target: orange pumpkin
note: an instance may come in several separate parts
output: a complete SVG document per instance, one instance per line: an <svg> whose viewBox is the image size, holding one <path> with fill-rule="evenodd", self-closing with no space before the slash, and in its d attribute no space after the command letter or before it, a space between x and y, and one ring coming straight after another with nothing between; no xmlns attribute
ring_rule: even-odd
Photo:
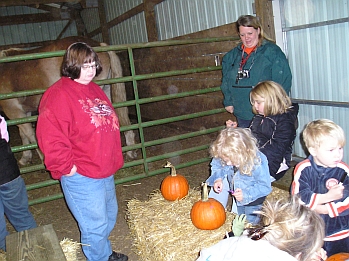
<svg viewBox="0 0 349 261"><path fill-rule="evenodd" d="M187 179L183 176L179 174L176 174L176 170L174 166L169 162L167 162L167 164L163 167L167 167L171 168L170 175L165 178L162 182L161 187L161 192L163 196L166 200L173 201L178 200L176 199L181 199L187 195L189 190L189 185Z"/></svg>
<svg viewBox="0 0 349 261"><path fill-rule="evenodd" d="M349 260L349 253L338 253L336 254L335 254L327 258L326 261L342 261Z"/></svg>
<svg viewBox="0 0 349 261"><path fill-rule="evenodd" d="M226 213L224 208L220 202L212 198L208 198L207 184L203 182L203 189L202 196L201 200L196 202L193 206L190 214L193 225L196 227L203 230L212 230L216 229L220 227L225 223L226 217Z"/></svg>

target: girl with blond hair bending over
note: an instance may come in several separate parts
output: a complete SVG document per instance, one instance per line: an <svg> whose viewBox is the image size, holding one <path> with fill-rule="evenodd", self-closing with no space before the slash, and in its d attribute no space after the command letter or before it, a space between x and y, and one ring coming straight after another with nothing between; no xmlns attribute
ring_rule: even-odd
<svg viewBox="0 0 349 261"><path fill-rule="evenodd" d="M258 216L253 212L260 209L266 196L271 192L271 183L269 174L268 163L265 155L258 150L257 145L257 141L253 136L249 129L241 128L226 128L220 132L217 138L210 147L210 153L213 158L211 162L211 175L206 181L209 186L212 186L215 193L209 194L216 194L216 198L225 207L226 202L223 202L228 189L237 202L237 210L238 214L246 214L247 220L251 223L256 223L259 221ZM229 188L224 187L224 184L228 184ZM223 201L219 198L221 193Z"/></svg>

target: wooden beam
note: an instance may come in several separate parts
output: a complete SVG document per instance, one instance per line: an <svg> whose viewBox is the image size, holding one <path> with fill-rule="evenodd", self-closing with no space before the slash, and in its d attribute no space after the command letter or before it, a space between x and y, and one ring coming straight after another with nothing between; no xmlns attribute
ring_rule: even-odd
<svg viewBox="0 0 349 261"><path fill-rule="evenodd" d="M109 31L107 25L106 15L105 10L104 0L98 0L98 11L100 23L100 27L102 32L102 39L104 43L110 44Z"/></svg>
<svg viewBox="0 0 349 261"><path fill-rule="evenodd" d="M144 8L146 27L147 31L148 41L149 42L157 41L158 39L156 23L155 11L154 8L156 5L153 0L144 0Z"/></svg>
<svg viewBox="0 0 349 261"><path fill-rule="evenodd" d="M38 5L43 4L60 3L70 3L75 4L80 2L82 0L59 0L55 2L54 0L2 0L0 1L0 5L1 7L12 6L18 6L33 5L31 4Z"/></svg>
<svg viewBox="0 0 349 261"><path fill-rule="evenodd" d="M19 15L5 16L7 17L1 16L0 19L0 26L11 25L19 24L36 23L54 21L64 20L68 20L70 19L70 15L67 16L69 17L63 18L60 16L55 17L51 14L47 13L42 13L40 14L29 14Z"/></svg>
<svg viewBox="0 0 349 261"><path fill-rule="evenodd" d="M272 5L272 1L268 0L255 0L256 16L258 16L260 19L262 26L263 29L267 36L274 40L275 40L275 33L274 18Z"/></svg>

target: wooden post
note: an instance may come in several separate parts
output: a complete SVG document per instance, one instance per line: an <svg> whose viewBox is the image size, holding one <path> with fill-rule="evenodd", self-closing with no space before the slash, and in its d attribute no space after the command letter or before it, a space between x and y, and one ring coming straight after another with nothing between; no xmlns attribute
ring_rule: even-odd
<svg viewBox="0 0 349 261"><path fill-rule="evenodd" d="M109 32L109 28L107 24L105 9L104 0L98 0L98 10L100 22L100 26L102 33L102 38L104 43L110 44Z"/></svg>
<svg viewBox="0 0 349 261"><path fill-rule="evenodd" d="M262 25L262 27L267 36L274 40L275 40L275 31L274 22L273 18L274 18L272 6L272 1L270 0L255 0L256 17L257 16L258 16Z"/></svg>

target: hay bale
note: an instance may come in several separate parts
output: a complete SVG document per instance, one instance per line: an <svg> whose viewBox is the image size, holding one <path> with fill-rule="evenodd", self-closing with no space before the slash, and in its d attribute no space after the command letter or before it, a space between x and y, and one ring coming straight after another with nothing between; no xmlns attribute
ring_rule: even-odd
<svg viewBox="0 0 349 261"><path fill-rule="evenodd" d="M231 224L235 214L228 212L225 224L221 227L215 230L210 231L197 229L192 223L190 217L190 211L194 203L201 199L201 194L200 190L190 189L188 195L183 199L171 202L164 199L159 190L154 191L150 196L148 201L143 202L136 199L130 200L127 205L127 222L134 240L133 246L135 251L143 261L169 261L175 260L182 261L196 260L201 249L208 247L220 241L225 236L226 232L231 231Z"/></svg>
<svg viewBox="0 0 349 261"><path fill-rule="evenodd" d="M283 200L288 200L290 196L290 193L288 191L275 187L272 186L272 192L267 196L266 200L272 201Z"/></svg>
<svg viewBox="0 0 349 261"><path fill-rule="evenodd" d="M190 211L194 203L201 199L201 191L198 189L190 189L187 197L173 202L165 200L161 194L160 190L156 190L150 195L148 200L144 202L134 199L130 200L127 204L127 210L126 217L133 239L133 248L142 261L173 261L171 260L185 261L196 260L201 249L209 247L223 239L224 235L231 230L231 224L236 214L227 212L227 218L225 224L221 227L215 230L210 231L197 229L192 223L190 217ZM268 199L285 199L289 196L289 192L273 187L273 191L268 197Z"/></svg>

